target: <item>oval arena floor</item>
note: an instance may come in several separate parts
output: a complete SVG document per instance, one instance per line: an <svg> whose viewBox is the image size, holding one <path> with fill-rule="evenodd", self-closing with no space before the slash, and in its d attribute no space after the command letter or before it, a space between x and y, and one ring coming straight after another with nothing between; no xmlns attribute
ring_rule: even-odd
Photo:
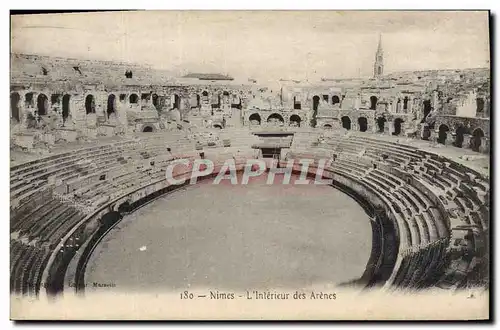
<svg viewBox="0 0 500 330"><path fill-rule="evenodd" d="M93 282L115 284L114 290L159 291L165 292L189 289L247 290L260 289L294 289L321 286L329 287L359 279L363 274L369 260L372 246L372 231L368 215L351 197L328 185L267 185L264 177L251 181L248 185L212 184L212 178L181 189L155 200L127 216L106 236L96 248L89 261L86 272L87 291L100 290L92 287Z"/></svg>

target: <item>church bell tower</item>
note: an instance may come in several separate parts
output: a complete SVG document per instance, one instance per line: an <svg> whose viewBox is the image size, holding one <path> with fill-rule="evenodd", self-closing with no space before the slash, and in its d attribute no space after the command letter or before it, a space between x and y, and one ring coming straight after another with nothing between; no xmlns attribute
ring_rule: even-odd
<svg viewBox="0 0 500 330"><path fill-rule="evenodd" d="M377 78L383 75L384 64L383 63L383 52L381 35L380 34L379 39L378 48L376 54L374 68L374 77Z"/></svg>

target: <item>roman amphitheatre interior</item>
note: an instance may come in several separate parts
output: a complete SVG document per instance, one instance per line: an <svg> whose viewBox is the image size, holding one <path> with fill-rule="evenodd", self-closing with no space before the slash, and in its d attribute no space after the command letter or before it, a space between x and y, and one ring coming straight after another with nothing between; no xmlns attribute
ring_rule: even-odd
<svg viewBox="0 0 500 330"><path fill-rule="evenodd" d="M191 73L176 77L145 65L11 52L10 121L10 219L11 293L32 296L108 290L179 290L200 287L227 290L306 287L324 284L393 290L458 289L489 286L490 134L490 68L388 72L383 38L376 36L370 78L324 78L315 82L281 79L269 84L250 78L240 82L228 73ZM201 175L196 185L170 183L166 178L166 168L176 159L200 160L211 160L219 169L227 159L234 160L240 175L249 159L256 159L285 168L292 160L295 181L302 169L299 159L315 160L308 170L313 178L322 159L330 160L322 175L332 180L330 185L269 185L260 177L253 178L248 185L212 184L213 175ZM189 177L192 167L174 171L176 178Z"/></svg>

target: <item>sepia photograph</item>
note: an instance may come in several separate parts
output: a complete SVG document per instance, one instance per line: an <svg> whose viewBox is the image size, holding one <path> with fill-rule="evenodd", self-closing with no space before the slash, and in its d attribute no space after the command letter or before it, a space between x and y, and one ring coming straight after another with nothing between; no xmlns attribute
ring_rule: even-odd
<svg viewBox="0 0 500 330"><path fill-rule="evenodd" d="M244 10L126 10L120 11L10 14L10 319L19 320L475 320L490 320L490 241L491 85L490 12L486 10L426 11Z"/></svg>

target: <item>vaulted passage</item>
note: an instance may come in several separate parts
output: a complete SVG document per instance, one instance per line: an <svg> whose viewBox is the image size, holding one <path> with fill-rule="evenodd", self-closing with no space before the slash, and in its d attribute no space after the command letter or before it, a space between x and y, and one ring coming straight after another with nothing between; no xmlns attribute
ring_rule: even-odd
<svg viewBox="0 0 500 330"><path fill-rule="evenodd" d="M261 118L259 114L257 113L253 113L255 114L250 115L249 119L250 125L261 125Z"/></svg>
<svg viewBox="0 0 500 330"><path fill-rule="evenodd" d="M380 117L378 118L377 119L378 132L380 133L384 133L385 131L385 125L387 121L384 117Z"/></svg>
<svg viewBox="0 0 500 330"><path fill-rule="evenodd" d="M290 118L290 126L295 127L300 127L301 119L298 115L292 115Z"/></svg>
<svg viewBox="0 0 500 330"><path fill-rule="evenodd" d="M333 95L332 98L332 105L335 105L340 103L340 100L338 96L337 95Z"/></svg>
<svg viewBox="0 0 500 330"><path fill-rule="evenodd" d="M351 128L351 119L349 117L345 116L341 118L342 123L342 127L348 130L352 129Z"/></svg>
<svg viewBox="0 0 500 330"><path fill-rule="evenodd" d="M368 128L368 125L367 118L363 117L359 117L358 120L359 131L364 132L366 132Z"/></svg>
<svg viewBox="0 0 500 330"><path fill-rule="evenodd" d="M110 94L108 97L107 106L107 113L108 119L111 114L116 112L116 97L114 94Z"/></svg>
<svg viewBox="0 0 500 330"><path fill-rule="evenodd" d="M70 111L70 95L67 94L63 96L62 103L62 109L63 123L68 118Z"/></svg>
<svg viewBox="0 0 500 330"><path fill-rule="evenodd" d="M89 94L90 95L87 95L85 102L86 114L91 114L96 112L95 107L95 99L93 95Z"/></svg>
<svg viewBox="0 0 500 330"><path fill-rule="evenodd" d="M48 113L49 103L47 96L44 94L39 94L37 99L37 103L38 115L42 116L47 114Z"/></svg>
<svg viewBox="0 0 500 330"><path fill-rule="evenodd" d="M471 139L471 149L474 151L479 152L480 150L481 143L482 139L484 136L484 132L479 128L478 128L474 130Z"/></svg>
<svg viewBox="0 0 500 330"><path fill-rule="evenodd" d="M445 144L447 137L447 135L449 131L449 127L446 125L443 124L439 126L439 130L437 142L441 144Z"/></svg>
<svg viewBox="0 0 500 330"><path fill-rule="evenodd" d="M394 131L392 135L397 135L401 134L402 128L403 119L398 118L394 120Z"/></svg>
<svg viewBox="0 0 500 330"><path fill-rule="evenodd" d="M138 99L139 99L137 94L131 94L129 97L129 103L133 104L137 104L138 103Z"/></svg>
<svg viewBox="0 0 500 330"><path fill-rule="evenodd" d="M466 129L461 125L457 127L455 131L455 140L454 145L459 148L461 148L463 144L464 138L464 134L466 133Z"/></svg>
<svg viewBox="0 0 500 330"><path fill-rule="evenodd" d="M284 120L282 116L280 114L274 113L269 116L267 120L267 123L275 126L281 126L284 124Z"/></svg>
<svg viewBox="0 0 500 330"><path fill-rule="evenodd" d="M370 99L370 109L372 110L376 110L376 108L378 100L376 96L371 96Z"/></svg>
<svg viewBox="0 0 500 330"><path fill-rule="evenodd" d="M430 100L425 100L423 103L423 117L422 122L425 122L425 118L428 116L431 111L431 104Z"/></svg>
<svg viewBox="0 0 500 330"><path fill-rule="evenodd" d="M20 99L20 95L16 92L10 94L11 115L11 119L12 118L18 122L20 122L19 103Z"/></svg>

